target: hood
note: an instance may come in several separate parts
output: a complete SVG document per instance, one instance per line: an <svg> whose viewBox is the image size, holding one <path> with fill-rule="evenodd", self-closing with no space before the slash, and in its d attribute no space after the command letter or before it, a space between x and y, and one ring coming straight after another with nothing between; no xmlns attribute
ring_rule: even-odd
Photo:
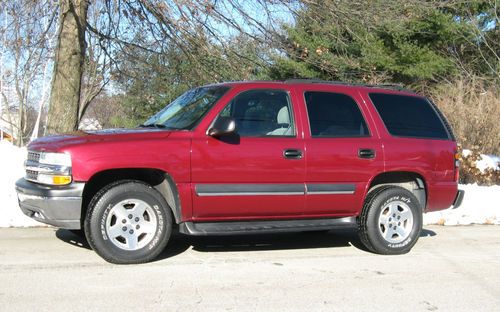
<svg viewBox="0 0 500 312"><path fill-rule="evenodd" d="M54 152L63 150L67 147L91 143L100 143L114 141L139 140L155 138L167 138L170 134L172 132L164 129L138 128L132 129L109 129L94 131L85 131L79 130L68 134L48 136L37 139L28 145L28 149L31 150Z"/></svg>

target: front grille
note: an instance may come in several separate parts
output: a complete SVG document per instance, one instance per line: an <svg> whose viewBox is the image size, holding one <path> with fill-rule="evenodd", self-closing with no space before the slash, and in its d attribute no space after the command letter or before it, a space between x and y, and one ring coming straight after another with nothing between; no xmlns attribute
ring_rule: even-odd
<svg viewBox="0 0 500 312"><path fill-rule="evenodd" d="M33 181L37 181L38 177L38 172L31 170L26 170L26 179L29 180Z"/></svg>
<svg viewBox="0 0 500 312"><path fill-rule="evenodd" d="M29 151L28 152L27 159L27 163L30 163L30 166L35 166L35 167L39 165L40 153L41 152ZM33 170L30 170L26 169L25 178L30 181L37 182L38 178L38 172Z"/></svg>
<svg viewBox="0 0 500 312"><path fill-rule="evenodd" d="M29 151L28 150L28 155L27 157L28 161L32 161L37 163L39 162L40 154L39 152Z"/></svg>

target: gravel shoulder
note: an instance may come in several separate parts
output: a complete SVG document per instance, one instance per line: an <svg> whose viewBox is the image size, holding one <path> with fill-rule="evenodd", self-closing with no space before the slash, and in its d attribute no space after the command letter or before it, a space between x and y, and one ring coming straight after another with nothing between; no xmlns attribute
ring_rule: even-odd
<svg viewBox="0 0 500 312"><path fill-rule="evenodd" d="M500 226L470 226L452 227L426 226L422 237L410 253L402 256L382 256L369 253L362 249L354 233L349 231L334 231L326 233L306 233L229 237L193 238L176 235L158 260L149 264L121 266L108 264L94 253L83 239L68 231L49 228L0 228L0 310L11 311L37 310L42 311L67 310L87 311L92 310L125 311L149 309L171 311L209 310L260 311L371 311L375 310L392 311L498 311L500 303Z"/></svg>

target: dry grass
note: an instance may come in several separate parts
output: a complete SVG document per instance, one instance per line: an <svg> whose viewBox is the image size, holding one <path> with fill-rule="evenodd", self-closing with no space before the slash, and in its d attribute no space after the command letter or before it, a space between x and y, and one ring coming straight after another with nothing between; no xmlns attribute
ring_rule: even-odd
<svg viewBox="0 0 500 312"><path fill-rule="evenodd" d="M449 121L453 129L459 143L465 148L477 150L482 153L500 155L500 87L496 84L489 84L478 78L467 80L463 79L441 85L434 90L431 96L437 105Z"/></svg>
<svg viewBox="0 0 500 312"><path fill-rule="evenodd" d="M487 185L500 184L500 171L489 169L482 172L476 167L476 162L481 158L480 154L489 154L500 155L500 86L485 81L479 78L472 79L461 79L445 84L441 84L431 92L431 96L452 126L455 135L460 146L472 151L467 157L462 157L460 169L460 183L477 183L481 185Z"/></svg>

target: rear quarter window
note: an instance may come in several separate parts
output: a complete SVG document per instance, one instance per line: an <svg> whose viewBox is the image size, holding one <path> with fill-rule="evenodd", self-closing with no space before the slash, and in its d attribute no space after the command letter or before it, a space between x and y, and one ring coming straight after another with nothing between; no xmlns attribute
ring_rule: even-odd
<svg viewBox="0 0 500 312"><path fill-rule="evenodd" d="M389 133L394 136L418 138L446 139L450 139L450 136L437 112L431 104L425 98L393 94L375 93L370 93L369 97L376 108L386 127Z"/></svg>

